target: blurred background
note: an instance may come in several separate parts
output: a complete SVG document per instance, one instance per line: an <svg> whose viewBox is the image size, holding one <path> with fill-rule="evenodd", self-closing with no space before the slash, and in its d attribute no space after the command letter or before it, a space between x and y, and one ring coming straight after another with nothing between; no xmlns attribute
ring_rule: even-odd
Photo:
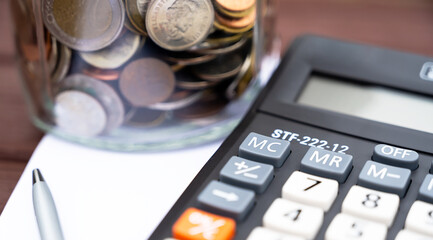
<svg viewBox="0 0 433 240"><path fill-rule="evenodd" d="M274 28L281 39L283 51L287 48L295 37L302 34L309 33L394 49L433 57L433 1L429 0L276 0L275 16L276 20ZM28 161L43 134L31 124L27 110L14 58L15 54L8 0L0 0L0 156L0 214Z"/></svg>

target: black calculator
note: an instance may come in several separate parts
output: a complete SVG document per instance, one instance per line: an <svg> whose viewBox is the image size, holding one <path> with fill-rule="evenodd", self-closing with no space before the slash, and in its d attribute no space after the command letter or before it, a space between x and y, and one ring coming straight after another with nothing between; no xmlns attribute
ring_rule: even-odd
<svg viewBox="0 0 433 240"><path fill-rule="evenodd" d="M198 174L154 232L149 239L200 239L211 240L239 239L258 240L323 239L329 240L374 239L421 240L433 239L433 58L315 36L307 35L296 39L284 56L280 65L245 117Z"/></svg>

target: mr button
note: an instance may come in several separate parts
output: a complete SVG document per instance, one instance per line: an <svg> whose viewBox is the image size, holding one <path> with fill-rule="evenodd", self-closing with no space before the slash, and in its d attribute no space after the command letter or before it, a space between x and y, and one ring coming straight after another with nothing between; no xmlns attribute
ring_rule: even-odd
<svg viewBox="0 0 433 240"><path fill-rule="evenodd" d="M284 162L290 153L290 141L276 139L251 132L243 142L240 146L239 151L239 157L273 165L275 167L281 167Z"/></svg>
<svg viewBox="0 0 433 240"><path fill-rule="evenodd" d="M399 167L407 168L413 170L418 167L419 158L419 154L412 150L404 149L384 144L380 144L375 146L372 158L372 160L383 163Z"/></svg>
<svg viewBox="0 0 433 240"><path fill-rule="evenodd" d="M322 177L334 179L341 183L345 182L346 179L351 170L352 166L352 156L347 154L338 153L314 147L311 147L307 152L301 161L301 165L300 169L305 172Z"/></svg>

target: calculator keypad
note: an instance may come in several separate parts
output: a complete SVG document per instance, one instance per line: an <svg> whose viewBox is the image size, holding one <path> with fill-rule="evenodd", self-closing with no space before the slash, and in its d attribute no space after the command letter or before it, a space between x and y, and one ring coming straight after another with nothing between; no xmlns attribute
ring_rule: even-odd
<svg viewBox="0 0 433 240"><path fill-rule="evenodd" d="M237 222L242 224L254 210L257 197L266 193L274 178L278 174L291 151L289 142L276 139L251 132L239 147L239 156L233 156L222 166L217 179L210 181L199 193L196 200L201 210L194 208L187 209L172 228L173 236L179 239L215 239L228 240L233 238ZM295 170L285 181L278 180L282 186L280 190L282 196L277 196L264 211L261 217L262 226L256 226L249 234L247 240L295 240L316 238L324 223L326 213L332 208L342 186L348 178L354 165L351 155L334 152L311 146L300 159L299 171ZM366 160L355 180L360 185L353 185L344 197L341 207L341 212L337 214L323 232L326 240L345 240L358 239L380 240L387 239L388 229L393 225L400 206L400 199L405 196L411 181L413 162L407 160L405 164L397 163L407 157L415 160L418 167L418 154L414 151L402 149L379 143L375 148L372 160ZM427 174L418 192L418 200L413 203L405 222L405 228L398 233L396 240L413 239L433 239L433 205L426 202L433 202L433 174ZM382 156L387 154L396 156Z"/></svg>
<svg viewBox="0 0 433 240"><path fill-rule="evenodd" d="M325 211L328 211L337 196L338 192L338 182L334 180L330 179L323 178L297 171L292 173L292 174L283 186L282 191L282 198L301 203L304 203L313 206L318 207Z"/></svg>
<svg viewBox="0 0 433 240"><path fill-rule="evenodd" d="M365 220L361 218L354 217L343 213L340 213L335 216L328 228L325 236L325 240L385 240L387 233L387 227L383 224Z"/></svg>
<svg viewBox="0 0 433 240"><path fill-rule="evenodd" d="M352 186L349 192L345 198L342 205L342 212L348 214L369 220L378 222L384 224L389 227L393 222L399 206L399 197L395 194L386 193L370 189L354 185L356 186Z"/></svg>
<svg viewBox="0 0 433 240"><path fill-rule="evenodd" d="M271 205L263 217L263 226L269 228L310 239L314 238L323 223L324 213L320 208L310 206L294 202L280 198L277 198Z"/></svg>

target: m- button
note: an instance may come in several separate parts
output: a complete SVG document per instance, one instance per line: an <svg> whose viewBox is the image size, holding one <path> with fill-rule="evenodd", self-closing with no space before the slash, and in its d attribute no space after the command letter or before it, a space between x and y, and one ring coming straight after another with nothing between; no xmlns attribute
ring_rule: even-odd
<svg viewBox="0 0 433 240"><path fill-rule="evenodd" d="M410 181L411 171L407 169L395 167L379 163L370 160L365 163L363 168L360 173L358 181L359 185L370 188L385 192L394 193L402 197L404 196L409 185Z"/></svg>
<svg viewBox="0 0 433 240"><path fill-rule="evenodd" d="M314 147L311 147L307 152L301 161L301 165L300 169L305 172L322 177L334 179L341 183L345 182L346 179L352 167L352 156L347 154L338 153Z"/></svg>
<svg viewBox="0 0 433 240"><path fill-rule="evenodd" d="M290 153L290 142L285 140L280 140L265 136L252 132L247 137L242 143L239 149L239 157L251 160L269 164L273 165L275 167L281 167L284 162Z"/></svg>
<svg viewBox="0 0 433 240"><path fill-rule="evenodd" d="M399 167L407 168L413 170L417 168L419 163L419 154L415 151L396 147L384 144L380 144L375 146L372 158L375 161Z"/></svg>

